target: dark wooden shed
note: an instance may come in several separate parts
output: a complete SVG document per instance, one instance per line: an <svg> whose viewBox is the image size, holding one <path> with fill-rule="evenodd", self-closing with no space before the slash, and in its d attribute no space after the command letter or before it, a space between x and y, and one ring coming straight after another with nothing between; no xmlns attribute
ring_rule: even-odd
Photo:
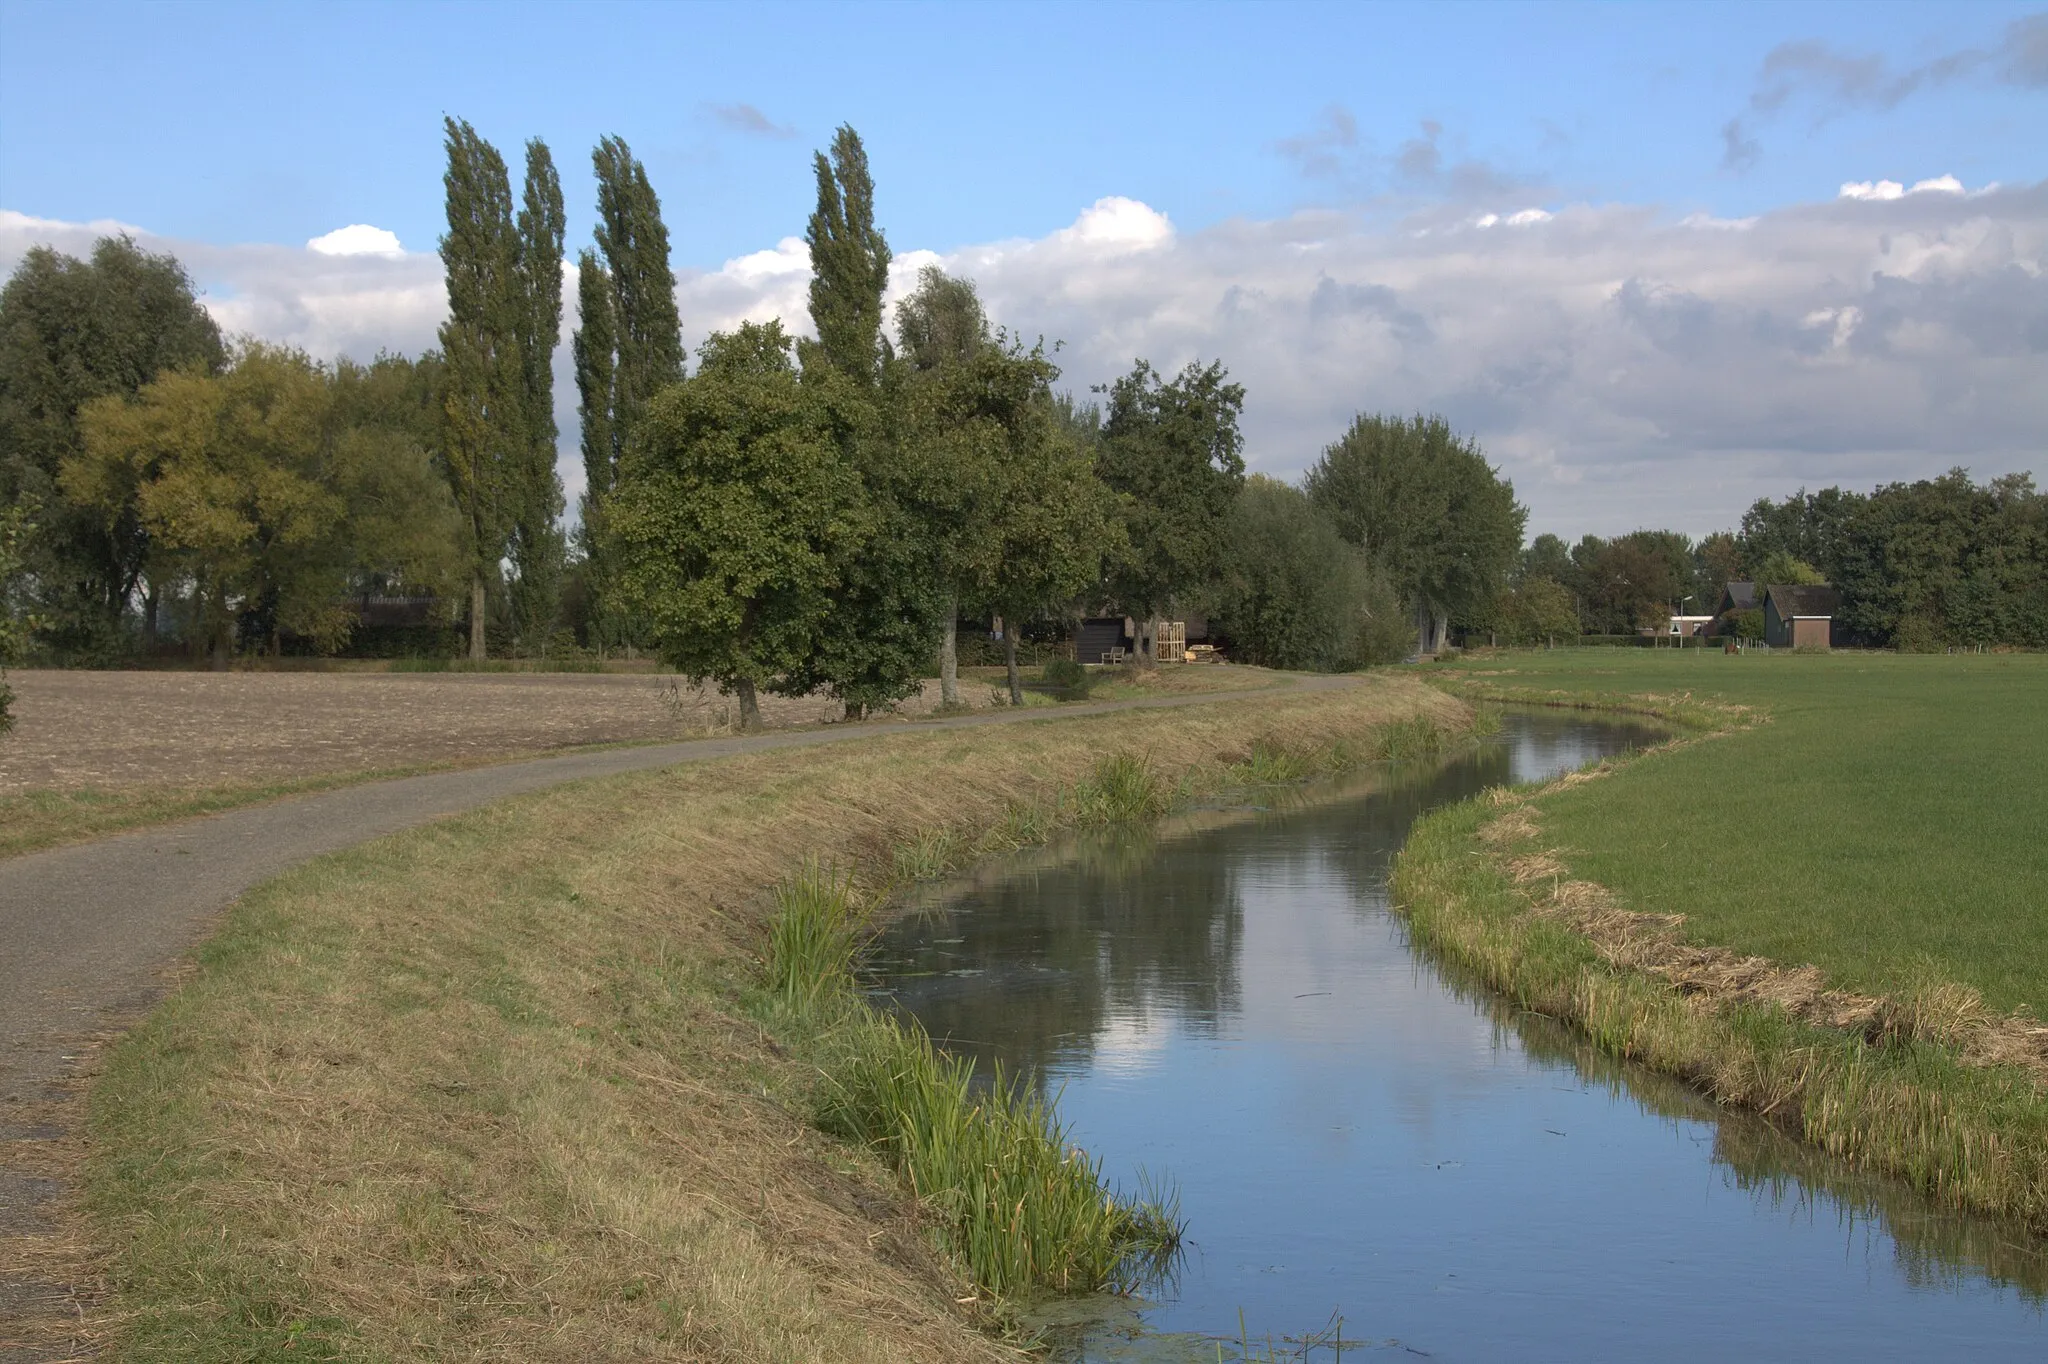
<svg viewBox="0 0 2048 1364"><path fill-rule="evenodd" d="M1764 588L1765 642L1773 647L1832 647L1832 621L1840 607L1840 593L1831 586L1768 585Z"/></svg>
<svg viewBox="0 0 2048 1364"><path fill-rule="evenodd" d="M1083 618L1075 634L1075 660L1083 664L1096 664L1122 661L1135 651L1135 622L1129 617L1104 617Z"/></svg>

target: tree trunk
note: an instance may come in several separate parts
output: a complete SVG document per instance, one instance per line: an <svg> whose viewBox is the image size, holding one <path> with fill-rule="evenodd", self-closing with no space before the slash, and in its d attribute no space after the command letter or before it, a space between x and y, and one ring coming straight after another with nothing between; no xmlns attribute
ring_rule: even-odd
<svg viewBox="0 0 2048 1364"><path fill-rule="evenodd" d="M948 592L939 657L939 676L942 708L953 709L960 705L957 669L958 592Z"/></svg>
<svg viewBox="0 0 2048 1364"><path fill-rule="evenodd" d="M153 581L144 593L143 604L143 640L145 652L153 652L158 642L159 630L158 626L159 592Z"/></svg>
<svg viewBox="0 0 2048 1364"><path fill-rule="evenodd" d="M1017 641L1015 631L1005 624L1004 637L1008 686L1012 707L1022 707L1024 703L1017 657Z"/></svg>
<svg viewBox="0 0 2048 1364"><path fill-rule="evenodd" d="M216 597L211 633L210 670L216 672L227 672L229 667L229 654L231 646L232 623L227 613L225 593L221 592Z"/></svg>
<svg viewBox="0 0 2048 1364"><path fill-rule="evenodd" d="M741 678L735 688L739 703L739 725L743 733L755 732L761 728L760 718L754 682L749 678Z"/></svg>
<svg viewBox="0 0 2048 1364"><path fill-rule="evenodd" d="M484 662L487 656L485 625L485 610L486 606L485 587L481 572L473 577L471 589L469 657L471 661Z"/></svg>

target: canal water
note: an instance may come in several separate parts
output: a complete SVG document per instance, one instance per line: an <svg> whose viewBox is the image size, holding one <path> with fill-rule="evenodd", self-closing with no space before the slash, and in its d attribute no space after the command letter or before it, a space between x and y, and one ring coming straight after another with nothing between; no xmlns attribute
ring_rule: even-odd
<svg viewBox="0 0 2048 1364"><path fill-rule="evenodd" d="M954 1051L1036 1072L1080 1143L1126 1191L1163 1178L1177 1190L1189 1244L1175 1275L1130 1303L1088 1302L1058 1329L1069 1360L1333 1359L1335 1330L1347 1356L1463 1361L2048 1360L2048 1248L2015 1227L1937 1209L1902 1186L1849 1171L1755 1119L1722 1113L1675 1082L1594 1054L1548 1020L1515 1011L1414 949L1386 900L1388 865L1418 814L1498 783L1541 779L1657 737L1649 730L1550 713L1509 714L1502 736L1442 767L1367 774L1353 792L1308 803L1278 795L1269 811L1212 812L987 868L886 931L871 962L876 987Z"/></svg>

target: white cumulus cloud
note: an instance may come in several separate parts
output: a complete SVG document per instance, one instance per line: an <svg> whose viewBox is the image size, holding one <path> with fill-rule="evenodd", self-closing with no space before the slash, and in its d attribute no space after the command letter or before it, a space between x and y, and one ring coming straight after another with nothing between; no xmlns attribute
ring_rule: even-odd
<svg viewBox="0 0 2048 1364"><path fill-rule="evenodd" d="M324 255L339 256L371 255L400 256L405 253L399 239L393 232L366 224L352 224L311 239L306 243L308 249Z"/></svg>
<svg viewBox="0 0 2048 1364"><path fill-rule="evenodd" d="M1946 184L1872 181L1834 201L1792 206L1740 220L1673 219L1650 206L1574 205L1490 214L1493 232L1321 210L1184 232L1137 199L1107 197L1042 237L898 253L888 295L898 299L928 262L976 279L994 321L1058 343L1064 385L1079 391L1115 378L1141 356L1169 372L1194 359L1221 359L1248 391L1244 423L1252 467L1283 476L1298 475L1359 411L1439 411L1481 443L1532 509L1531 531L1612 533L1648 523L1698 532L1731 524L1755 497L1832 483L1861 486L1968 465L1980 476L2042 466L2048 421L2048 183L1962 193ZM0 212L0 271L39 241L80 256L106 231L121 230L184 261L222 325L331 355L431 347L446 307L439 259L430 253L331 255L296 248L177 242L113 224L70 224ZM807 332L808 253L798 237L707 269L678 268L678 297L689 346L741 321L780 317L793 332ZM569 355L557 353L557 408L571 505L581 486Z"/></svg>

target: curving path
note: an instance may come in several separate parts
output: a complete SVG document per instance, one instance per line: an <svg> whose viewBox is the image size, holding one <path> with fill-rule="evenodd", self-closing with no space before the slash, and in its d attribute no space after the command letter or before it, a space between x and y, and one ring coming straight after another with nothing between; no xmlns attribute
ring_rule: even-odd
<svg viewBox="0 0 2048 1364"><path fill-rule="evenodd" d="M679 742L547 758L371 783L297 797L0 861L0 1143L34 1144L67 1136L75 1105L74 1064L98 1038L141 1016L167 989L167 970L203 937L216 916L248 888L313 857L509 797L569 781L755 752L853 742L888 735L1025 722L1045 722L1117 711L1223 703L1273 695L1277 688L1067 705L1054 712L1022 709L905 724L872 724ZM33 1173L0 1146L0 1239L47 1231L47 1211L62 1186L53 1176ZM42 1357L12 1350L6 1322L70 1297L59 1285L33 1282L0 1261L0 1359ZM1349 677L1306 677L1283 690L1289 695L1354 685Z"/></svg>

